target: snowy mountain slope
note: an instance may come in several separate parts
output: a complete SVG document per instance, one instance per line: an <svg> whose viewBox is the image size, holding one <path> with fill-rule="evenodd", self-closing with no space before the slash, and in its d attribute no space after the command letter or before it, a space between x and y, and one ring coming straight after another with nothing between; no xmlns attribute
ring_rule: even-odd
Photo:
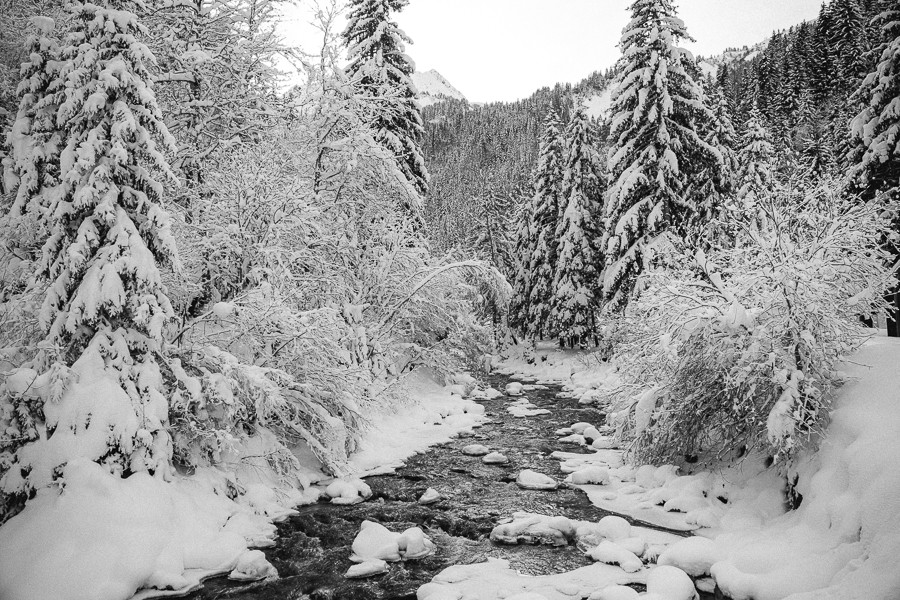
<svg viewBox="0 0 900 600"><path fill-rule="evenodd" d="M425 72L417 72L412 75L412 80L419 93L419 101L422 107L430 106L441 102L448 99L453 99L467 101L466 97L443 77L440 73L433 69Z"/></svg>

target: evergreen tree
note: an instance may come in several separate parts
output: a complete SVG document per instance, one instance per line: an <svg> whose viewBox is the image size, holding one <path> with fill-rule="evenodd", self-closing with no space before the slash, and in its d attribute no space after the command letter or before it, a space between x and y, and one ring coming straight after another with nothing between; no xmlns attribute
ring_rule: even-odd
<svg viewBox="0 0 900 600"><path fill-rule="evenodd" d="M513 242L511 233L513 210L515 206L515 200L514 196L493 191L488 191L479 208L480 215L473 233L471 247L480 258L488 261L504 274L510 274L513 270L512 248Z"/></svg>
<svg viewBox="0 0 900 600"><path fill-rule="evenodd" d="M527 332L528 326L532 280L530 267L533 244L533 218L531 201L522 204L516 213L516 220L518 224L515 234L515 242L513 256L513 274L511 280L513 292L508 312L507 322L512 329L523 332Z"/></svg>
<svg viewBox="0 0 900 600"><path fill-rule="evenodd" d="M533 339L553 335L551 317L554 293L553 286L558 256L557 231L560 218L560 199L562 179L562 140L561 125L556 111L551 109L546 117L544 131L540 143L540 156L533 175L534 183L534 193L531 205L530 239L527 248L530 257L527 268L530 281L526 329L527 335Z"/></svg>
<svg viewBox="0 0 900 600"><path fill-rule="evenodd" d="M44 245L39 276L49 284L41 313L48 345L59 347L65 363L71 365L89 346L97 351L122 384L131 401L138 427L111 440L105 463L118 471L165 471L171 455L170 442L166 428L169 406L161 391L162 380L156 357L161 352L163 327L174 315L162 283L158 264L174 261L176 253L167 215L160 204L162 187L154 178L154 171L172 175L154 137L171 142L149 83L153 56L137 37L147 34L134 13L145 9L139 0L108 0L93 2L78 0L69 4L70 31L60 48L59 81L50 84L63 90L57 118L62 144L59 186L49 211L49 236Z"/></svg>
<svg viewBox="0 0 900 600"><path fill-rule="evenodd" d="M416 67L405 53L405 44L412 42L391 18L392 12L401 10L408 4L408 0L351 0L348 21L343 37L348 49L349 66L345 69L362 95L373 100L371 121L378 140L397 161L400 170L422 197L428 193L429 176L420 146L425 131L420 109L416 98L417 92L410 78ZM422 226L421 206L404 206L418 228Z"/></svg>
<svg viewBox="0 0 900 600"><path fill-rule="evenodd" d="M609 154L610 187L606 208L606 243L604 248L607 258L604 289L610 307L617 310L626 304L645 261L645 246L654 238L667 230L682 236L688 221L697 210L694 200L686 194L687 183L706 168L715 171L722 169L722 155L697 134L715 120L706 102L700 83L694 78L695 66L689 53L675 45L682 39L690 39L670 0L637 0L631 4L632 20L623 33L621 44L623 56L618 65L619 77L612 97L611 116L611 148Z"/></svg>
<svg viewBox="0 0 900 600"><path fill-rule="evenodd" d="M859 181L865 198L870 198L881 192L890 193L895 201L900 197L900 9L885 2L882 12L874 19L880 28L881 36L877 47L880 57L875 70L866 76L854 97L865 106L853 120L851 127L851 146L848 159L853 173ZM891 302L896 312L888 325L889 335L900 338L900 291L894 293ZM900 233L900 216L895 216L895 231ZM900 254L900 248L894 239L893 248L895 255Z"/></svg>
<svg viewBox="0 0 900 600"><path fill-rule="evenodd" d="M865 44L865 31L863 14L856 0L834 0L829 8L829 14L832 22L831 31L831 47L836 60L836 70L838 91L845 95L857 85L861 75L862 61L866 51Z"/></svg>
<svg viewBox="0 0 900 600"><path fill-rule="evenodd" d="M565 162L561 197L563 210L557 229L558 257L554 281L553 320L562 345L570 347L587 344L596 334L595 316L600 304L601 292L599 284L602 261L601 249L602 199L605 186L605 179L592 125L582 109L577 108L566 130L565 141Z"/></svg>
<svg viewBox="0 0 900 600"><path fill-rule="evenodd" d="M774 179L774 160L775 150L769 133L762 123L762 118L758 109L754 108L751 112L750 120L745 124L739 159L740 166L738 198L741 202L744 210L755 211L758 196L763 191L770 188Z"/></svg>
<svg viewBox="0 0 900 600"><path fill-rule="evenodd" d="M60 142L55 120L59 93L57 42L52 36L54 24L50 18L34 18L33 22L36 32L28 40L27 60L21 67L21 81L17 89L20 101L15 121L7 137L7 146L11 152L4 165L6 187L15 191L7 213L0 225L8 247L22 258L34 258L46 233L39 230L45 223L45 213L49 203L47 191L59 182L59 148Z"/></svg>

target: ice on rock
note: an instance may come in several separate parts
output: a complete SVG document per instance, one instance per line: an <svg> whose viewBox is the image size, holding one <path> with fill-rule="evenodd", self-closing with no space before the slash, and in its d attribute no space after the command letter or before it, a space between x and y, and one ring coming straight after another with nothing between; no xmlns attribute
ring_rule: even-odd
<svg viewBox="0 0 900 600"><path fill-rule="evenodd" d="M568 475L564 481L577 485L601 485L608 484L610 480L609 470L607 468L598 466L589 466L578 470Z"/></svg>
<svg viewBox="0 0 900 600"><path fill-rule="evenodd" d="M616 585L611 585L593 593L589 596L588 600L634 600L639 598L639 593L632 588L626 586Z"/></svg>
<svg viewBox="0 0 900 600"><path fill-rule="evenodd" d="M482 457L482 462L486 464L497 465L502 464L506 464L510 461L504 454L497 452L492 452Z"/></svg>
<svg viewBox="0 0 900 600"><path fill-rule="evenodd" d="M423 558L433 553L435 549L434 545L419 527L413 527L403 532L400 536L397 541L398 548L403 560L415 560Z"/></svg>
<svg viewBox="0 0 900 600"><path fill-rule="evenodd" d="M359 479L355 478L339 479L332 482L327 486L325 492L331 499L331 504L344 504L346 505L359 503L371 497L372 493L371 489L366 483Z"/></svg>
<svg viewBox="0 0 900 600"><path fill-rule="evenodd" d="M437 502L442 498L439 492L432 488L428 488L422 495L418 500L419 505L429 505Z"/></svg>
<svg viewBox="0 0 900 600"><path fill-rule="evenodd" d="M703 537L690 537L669 546L659 557L657 563L661 565L676 567L693 577L698 577L709 575L711 566L721 558L714 541Z"/></svg>
<svg viewBox="0 0 900 600"><path fill-rule="evenodd" d="M401 534L392 532L382 525L365 519L360 526L360 531L354 540L351 547L353 553L350 557L351 561L361 563L377 560L395 562L401 559L400 551L398 543Z"/></svg>
<svg viewBox="0 0 900 600"><path fill-rule="evenodd" d="M237 581L256 581L269 578L278 578L278 573L274 566L270 564L261 550L248 550L241 554L234 568L229 575L229 579Z"/></svg>
<svg viewBox="0 0 900 600"><path fill-rule="evenodd" d="M557 482L549 476L527 469L520 472L516 480L516 484L523 489L538 490L555 490L558 486Z"/></svg>
<svg viewBox="0 0 900 600"><path fill-rule="evenodd" d="M593 560L607 564L617 565L628 573L633 573L639 570L643 567L643 562L634 554L615 543L608 540L604 540L595 547L586 552L586 555Z"/></svg>
<svg viewBox="0 0 900 600"><path fill-rule="evenodd" d="M660 598L666 600L698 600L699 596L690 577L682 570L672 566L658 566L651 570L647 577L647 589L648 595L655 594Z"/></svg>
<svg viewBox="0 0 900 600"><path fill-rule="evenodd" d="M506 395L513 396L518 396L523 394L524 388L523 384L519 382L511 382L506 385L505 390Z"/></svg>
<svg viewBox="0 0 900 600"><path fill-rule="evenodd" d="M465 446L462 450L462 453L469 456L482 456L486 455L490 453L490 449L483 445L475 444Z"/></svg>
<svg viewBox="0 0 900 600"><path fill-rule="evenodd" d="M351 579L360 578L364 578L382 574L388 571L388 564L383 560L369 560L361 563L352 565L345 574L345 578Z"/></svg>
<svg viewBox="0 0 900 600"><path fill-rule="evenodd" d="M631 537L631 526L629 522L623 518L618 516L610 515L600 519L596 526L598 532L605 538L609 540L615 541L626 538Z"/></svg>
<svg viewBox="0 0 900 600"><path fill-rule="evenodd" d="M713 595L717 585L714 579L710 577L706 577L704 578L700 578L695 581L695 585L698 591L704 593Z"/></svg>

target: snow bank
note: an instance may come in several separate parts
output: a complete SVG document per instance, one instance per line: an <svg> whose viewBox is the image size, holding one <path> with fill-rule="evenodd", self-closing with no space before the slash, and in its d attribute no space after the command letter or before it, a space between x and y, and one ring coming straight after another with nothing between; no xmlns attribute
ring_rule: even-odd
<svg viewBox="0 0 900 600"><path fill-rule="evenodd" d="M897 460L900 455L900 341L878 337L865 345L847 366L848 375L855 378L840 391L830 423L818 453L799 468L797 490L804 496L800 509L761 521L723 518L723 532L716 539L726 558L712 566L712 574L724 593L736 600L824 599L843 600L892 600L900 597L900 572L896 567L900 551L900 471Z"/></svg>
<svg viewBox="0 0 900 600"><path fill-rule="evenodd" d="M122 600L142 588L190 589L198 585L201 578L210 574L232 572L232 577L241 580L274 576L274 570L258 552L248 551L248 541L273 540L276 532L272 524L214 490L189 479L168 483L141 472L123 480L108 473L98 465L82 458L70 461L63 471L64 487L42 488L20 513L0 528L0 597L21 600Z"/></svg>
<svg viewBox="0 0 900 600"><path fill-rule="evenodd" d="M463 432L470 432L485 422L484 406L469 399L465 399L439 384L425 373L414 373L408 377L406 382L412 402L393 412L388 412L372 417L370 426L363 436L350 460L350 467L353 474L360 476L390 472L403 465L406 459L433 446L447 442Z"/></svg>
<svg viewBox="0 0 900 600"><path fill-rule="evenodd" d="M444 570L429 583L419 588L416 600L442 600L466 598L466 600L495 600L499 598L510 600L520 594L522 598L541 598L545 600L570 600L588 597L592 594L610 586L646 582L646 571L629 574L617 567L598 563L563 574L533 577L519 574L504 560L488 558L487 562L470 565L457 565Z"/></svg>

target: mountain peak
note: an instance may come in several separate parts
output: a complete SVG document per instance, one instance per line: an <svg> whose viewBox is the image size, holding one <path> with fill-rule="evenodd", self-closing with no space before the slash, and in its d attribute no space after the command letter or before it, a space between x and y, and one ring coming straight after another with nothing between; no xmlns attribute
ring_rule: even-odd
<svg viewBox="0 0 900 600"><path fill-rule="evenodd" d="M423 108L449 99L453 99L466 101L466 97L443 77L438 71L432 69L424 72L417 72L412 75L412 80L419 93L418 99Z"/></svg>

